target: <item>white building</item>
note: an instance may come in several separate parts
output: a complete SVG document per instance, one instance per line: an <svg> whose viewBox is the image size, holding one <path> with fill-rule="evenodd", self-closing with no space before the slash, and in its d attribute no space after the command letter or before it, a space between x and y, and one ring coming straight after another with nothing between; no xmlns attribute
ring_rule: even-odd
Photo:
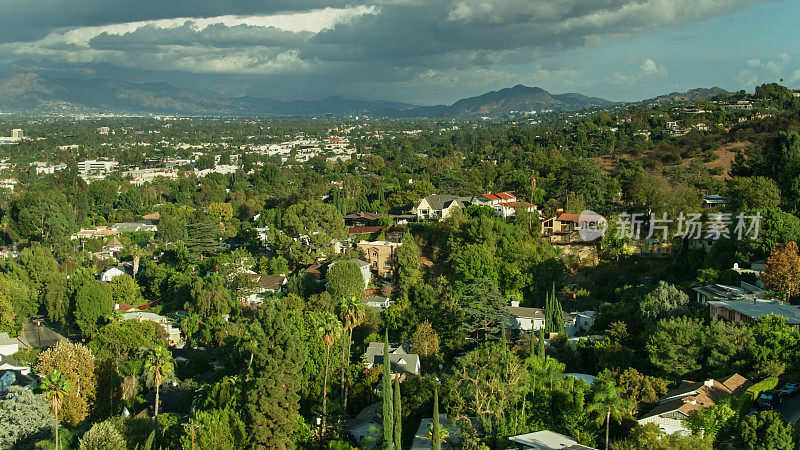
<svg viewBox="0 0 800 450"><path fill-rule="evenodd" d="M14 138L20 139L24 138L24 133L22 129L12 129L11 133L11 137Z"/></svg>
<svg viewBox="0 0 800 450"><path fill-rule="evenodd" d="M85 160L77 163L78 170L81 175L92 173L107 173L113 171L116 166L118 166L118 162L114 161Z"/></svg>

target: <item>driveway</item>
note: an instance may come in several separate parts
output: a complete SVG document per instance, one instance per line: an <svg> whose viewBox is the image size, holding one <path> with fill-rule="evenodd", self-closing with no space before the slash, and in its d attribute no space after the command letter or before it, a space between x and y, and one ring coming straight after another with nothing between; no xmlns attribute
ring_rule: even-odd
<svg viewBox="0 0 800 450"><path fill-rule="evenodd" d="M784 397L783 402L777 410L782 413L784 417L788 422L792 424L796 424L800 418L800 394L797 394L793 397Z"/></svg>

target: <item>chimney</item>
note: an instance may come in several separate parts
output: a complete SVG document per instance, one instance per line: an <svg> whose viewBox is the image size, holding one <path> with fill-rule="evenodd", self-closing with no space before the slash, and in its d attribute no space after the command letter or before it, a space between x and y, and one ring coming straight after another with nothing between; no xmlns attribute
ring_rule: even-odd
<svg viewBox="0 0 800 450"><path fill-rule="evenodd" d="M709 379L704 382L704 384L705 386L710 387L714 387L714 381L713 379Z"/></svg>
<svg viewBox="0 0 800 450"><path fill-rule="evenodd" d="M520 302L516 300L512 300L514 301L511 301L511 307L518 307L520 306Z"/></svg>
<svg viewBox="0 0 800 450"><path fill-rule="evenodd" d="M563 208L560 208L556 209L556 215L559 215L563 213L564 211L564 209Z"/></svg>

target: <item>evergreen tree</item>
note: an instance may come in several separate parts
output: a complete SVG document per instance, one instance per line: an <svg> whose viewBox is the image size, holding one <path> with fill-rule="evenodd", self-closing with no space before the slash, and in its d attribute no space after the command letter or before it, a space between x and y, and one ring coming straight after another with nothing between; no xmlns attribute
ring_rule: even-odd
<svg viewBox="0 0 800 450"><path fill-rule="evenodd" d="M397 258L399 279L402 287L405 289L420 283L422 279L422 273L420 269L420 251L413 237L408 230L406 230L401 241L402 244L398 250Z"/></svg>
<svg viewBox="0 0 800 450"><path fill-rule="evenodd" d="M399 377L395 378L393 395L394 394L394 444L395 450L402 450L402 410L400 388L400 382Z"/></svg>
<svg viewBox="0 0 800 450"><path fill-rule="evenodd" d="M187 225L187 239L186 246L194 258L202 259L205 254L211 254L219 251L220 247L219 242L216 236L217 230L217 225L208 218L203 217Z"/></svg>
<svg viewBox="0 0 800 450"><path fill-rule="evenodd" d="M247 433L250 437L250 446L257 448L295 448L290 435L297 430L298 424L299 394L302 379L301 370L305 357L298 337L292 330L291 317L281 304L262 307L256 320L250 323L248 332L254 339L254 358L248 374L248 381L245 387L245 401L244 410L246 419Z"/></svg>
<svg viewBox="0 0 800 450"><path fill-rule="evenodd" d="M440 428L439 417L438 390L436 387L434 390L434 396L433 413L431 429L431 450L441 450Z"/></svg>
<svg viewBox="0 0 800 450"><path fill-rule="evenodd" d="M391 450L393 437L393 423L394 425L393 414L394 408L392 403L393 399L391 379L391 374L389 350L388 337L388 328L385 334L382 365L383 365L382 388L383 435L383 448Z"/></svg>
<svg viewBox="0 0 800 450"><path fill-rule="evenodd" d="M552 318L554 329L553 331L560 334L564 332L564 325L563 310L561 305L559 301L553 296L553 314Z"/></svg>
<svg viewBox="0 0 800 450"><path fill-rule="evenodd" d="M544 326L538 330L537 353L537 354L540 359L544 360L545 356L545 331Z"/></svg>
<svg viewBox="0 0 800 450"><path fill-rule="evenodd" d="M554 331L553 316L553 308L549 293L545 292L546 300L544 315L545 317L545 332L549 333Z"/></svg>

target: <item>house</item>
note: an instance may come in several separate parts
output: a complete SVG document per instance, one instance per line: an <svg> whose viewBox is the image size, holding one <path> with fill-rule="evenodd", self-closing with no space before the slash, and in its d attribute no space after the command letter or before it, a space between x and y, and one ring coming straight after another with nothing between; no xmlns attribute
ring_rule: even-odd
<svg viewBox="0 0 800 450"><path fill-rule="evenodd" d="M654 408L643 415L638 421L640 425L655 423L668 434L679 433L689 433L684 422L689 415L704 408L709 407L728 397L741 395L748 387L752 386L752 382L738 374L734 374L728 377L718 380L710 379L703 382L684 381L676 388L668 392L665 396L658 400L657 404Z"/></svg>
<svg viewBox="0 0 800 450"><path fill-rule="evenodd" d="M530 212L534 212L541 213L535 205L519 200L515 191L506 191L497 193L489 193L473 197L470 203L477 206L484 206L493 208L499 217L506 218L514 216L517 207L525 207Z"/></svg>
<svg viewBox="0 0 800 450"><path fill-rule="evenodd" d="M141 221L122 223L115 223L111 228L111 230L121 232L155 232L158 230L158 226L152 221L146 220Z"/></svg>
<svg viewBox="0 0 800 450"><path fill-rule="evenodd" d="M380 441L382 434L381 432L382 428L382 403L378 402L364 408L352 419L347 422L347 429L353 438L359 445L363 444L368 448L372 447Z"/></svg>
<svg viewBox="0 0 800 450"><path fill-rule="evenodd" d="M383 213L373 213L359 212L350 214L344 216L345 225L349 227L370 227L384 225L385 220L391 220L394 216Z"/></svg>
<svg viewBox="0 0 800 450"><path fill-rule="evenodd" d="M582 228L597 229L605 219L601 215L591 214L580 214L564 213L562 209L558 209L553 216L543 221L542 226L542 233L550 243L557 244L565 244L582 241L578 233Z"/></svg>
<svg viewBox="0 0 800 450"><path fill-rule="evenodd" d="M124 271L117 267L112 267L104 271L100 276L100 280L106 282L112 282L116 277L127 274Z"/></svg>
<svg viewBox="0 0 800 450"><path fill-rule="evenodd" d="M703 206L706 208L725 208L727 205L727 200L723 197L719 195L703 195L702 198Z"/></svg>
<svg viewBox="0 0 800 450"><path fill-rule="evenodd" d="M357 248L362 252L364 257L370 264L371 270L376 272L378 277L387 279L392 277L394 274L396 255L401 243L382 241L361 241L357 244Z"/></svg>
<svg viewBox="0 0 800 450"><path fill-rule="evenodd" d="M362 304L367 308L369 308L379 313L381 311L389 308L393 303L389 298L375 295L376 296L364 296Z"/></svg>
<svg viewBox="0 0 800 450"><path fill-rule="evenodd" d="M371 262L360 259L353 260L358 264L359 268L364 279L364 283L365 289L369 284L371 280Z"/></svg>
<svg viewBox="0 0 800 450"><path fill-rule="evenodd" d="M529 332L538 330L545 327L545 319L544 310L540 308L536 308L520 307L518 301L512 301L510 306L507 307L510 318L509 319L510 328L522 332Z"/></svg>
<svg viewBox="0 0 800 450"><path fill-rule="evenodd" d="M104 246L105 247L103 248L115 253L122 251L124 247L120 240L116 236L112 236L109 240Z"/></svg>
<svg viewBox="0 0 800 450"><path fill-rule="evenodd" d="M420 372L420 363L419 356L415 354L410 354L405 351L402 346L393 347L389 345L389 355L392 377L401 377L401 379L408 375L418 375ZM384 348L384 343L380 342L371 342L366 351L364 357L364 364L366 368L372 368L382 365L384 356L383 354Z"/></svg>
<svg viewBox="0 0 800 450"><path fill-rule="evenodd" d="M2 332L0 335L0 357L13 355L19 351L21 347L20 346L22 343L16 338L11 338L7 332Z"/></svg>
<svg viewBox="0 0 800 450"><path fill-rule="evenodd" d="M312 276L316 280L322 280L327 272L328 268L328 264L318 261L316 261L307 267L303 272Z"/></svg>
<svg viewBox="0 0 800 450"><path fill-rule="evenodd" d="M442 220L446 218L456 209L463 209L472 201L472 197L467 197L461 196L433 194L421 200L420 202L411 212L416 215L417 221L438 220Z"/></svg>
<svg viewBox="0 0 800 450"><path fill-rule="evenodd" d="M99 226L93 229L82 229L71 236L72 240L78 239L95 238L102 238L117 235L120 231L113 230L108 227L104 226Z"/></svg>
<svg viewBox="0 0 800 450"><path fill-rule="evenodd" d="M548 450L592 450L592 447L583 446L574 439L564 435L547 430L533 432L509 437L509 440L516 444L515 448L519 449Z"/></svg>
<svg viewBox="0 0 800 450"><path fill-rule="evenodd" d="M742 281L739 287L720 284L696 287L692 288L697 294L697 303L709 305L710 317L738 323L753 323L768 315L776 315L786 318L789 324L800 326L800 308L788 304L776 299L772 292ZM757 268L764 267L756 264Z"/></svg>
<svg viewBox="0 0 800 450"><path fill-rule="evenodd" d="M267 293L275 293L283 291L288 283L288 278L282 275L265 275L254 273L249 273L246 275L250 276L254 283L254 287L251 294L246 298L245 302L251 304L262 304Z"/></svg>
<svg viewBox="0 0 800 450"><path fill-rule="evenodd" d="M150 321L154 322L162 326L167 334L170 347L176 345L182 342L181 332L179 328L173 326L166 317L154 313L139 311L133 311L122 314L121 320L135 320L139 322Z"/></svg>
<svg viewBox="0 0 800 450"><path fill-rule="evenodd" d="M588 311L566 313L564 314L565 322L565 334L570 337L574 336L578 334L588 332L594 324L597 313L596 311Z"/></svg>

